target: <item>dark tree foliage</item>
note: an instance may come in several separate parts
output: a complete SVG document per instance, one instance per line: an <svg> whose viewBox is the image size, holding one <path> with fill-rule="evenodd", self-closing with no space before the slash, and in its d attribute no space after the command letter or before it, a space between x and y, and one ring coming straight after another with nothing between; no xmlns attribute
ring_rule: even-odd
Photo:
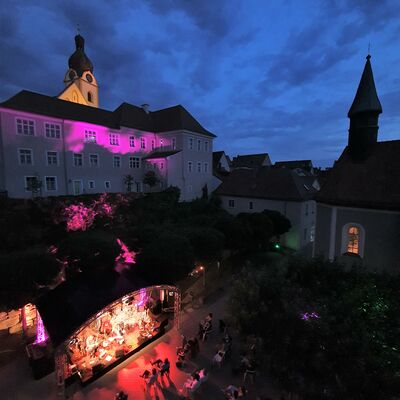
<svg viewBox="0 0 400 400"><path fill-rule="evenodd" d="M399 297L400 281L399 277L371 274L361 270L347 271L335 264L318 260L308 261L293 257L286 264L267 268L244 270L234 281L233 294L230 302L231 314L234 323L243 334L255 334L263 338L265 360L271 373L281 381L283 387L305 399L369 399L373 400L388 399L399 393L400 383L400 304Z"/></svg>
<svg viewBox="0 0 400 400"><path fill-rule="evenodd" d="M270 210L265 209L262 213L269 217L272 222L273 226L273 235L276 236L282 235L287 232L291 229L291 223L289 219L278 211Z"/></svg>
<svg viewBox="0 0 400 400"><path fill-rule="evenodd" d="M159 181L159 179L154 171L147 171L143 179L143 183L149 185L151 188L155 186Z"/></svg>

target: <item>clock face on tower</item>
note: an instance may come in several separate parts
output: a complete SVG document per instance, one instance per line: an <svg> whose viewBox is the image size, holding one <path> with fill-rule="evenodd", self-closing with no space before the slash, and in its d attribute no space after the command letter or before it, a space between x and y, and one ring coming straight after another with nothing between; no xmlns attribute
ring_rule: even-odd
<svg viewBox="0 0 400 400"><path fill-rule="evenodd" d="M86 76L85 76L87 81L90 83L94 80L93 79L91 75L90 74L86 74Z"/></svg>

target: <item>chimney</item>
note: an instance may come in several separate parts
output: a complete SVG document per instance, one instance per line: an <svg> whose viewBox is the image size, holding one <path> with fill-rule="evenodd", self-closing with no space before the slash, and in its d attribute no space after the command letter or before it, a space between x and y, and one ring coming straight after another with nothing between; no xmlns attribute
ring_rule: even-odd
<svg viewBox="0 0 400 400"><path fill-rule="evenodd" d="M141 107L146 113L147 115L149 112L149 104L142 104Z"/></svg>

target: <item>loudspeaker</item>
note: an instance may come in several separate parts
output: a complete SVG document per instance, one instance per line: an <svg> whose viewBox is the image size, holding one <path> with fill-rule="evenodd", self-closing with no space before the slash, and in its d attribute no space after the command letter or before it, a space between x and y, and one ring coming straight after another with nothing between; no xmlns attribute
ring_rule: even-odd
<svg viewBox="0 0 400 400"><path fill-rule="evenodd" d="M123 349L119 349L115 351L115 357L118 358L122 357L126 354L125 353Z"/></svg>

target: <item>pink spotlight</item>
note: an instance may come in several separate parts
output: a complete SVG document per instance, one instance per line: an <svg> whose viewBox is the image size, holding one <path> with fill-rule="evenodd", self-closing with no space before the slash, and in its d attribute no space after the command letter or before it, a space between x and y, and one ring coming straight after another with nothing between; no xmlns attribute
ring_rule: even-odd
<svg viewBox="0 0 400 400"><path fill-rule="evenodd" d="M36 339L34 343L37 344L43 343L47 341L48 337L42 320L38 311L36 311L37 313L36 335Z"/></svg>

